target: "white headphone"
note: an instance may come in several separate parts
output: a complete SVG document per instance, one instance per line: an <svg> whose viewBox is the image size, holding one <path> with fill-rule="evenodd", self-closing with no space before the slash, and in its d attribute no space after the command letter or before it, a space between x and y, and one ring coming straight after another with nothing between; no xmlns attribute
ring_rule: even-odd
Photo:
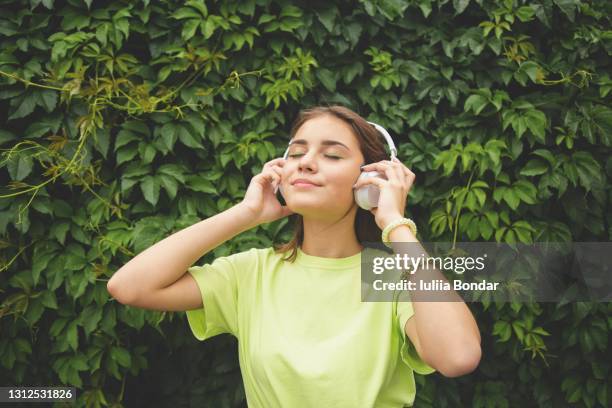
<svg viewBox="0 0 612 408"><path fill-rule="evenodd" d="M378 206L379 193L380 193L378 186L371 184L360 187L354 191L354 198L359 207L365 210L369 210ZM391 153L390 156L392 160L397 157L397 150L391 137L387 131L381 126L373 122L367 122L372 125L383 135L387 142ZM361 172L361 173L357 181L370 177L379 177L385 179L378 171L371 171L369 172ZM283 156L283 159L287 159L289 148L288 146ZM276 190L280 192L281 195L283 195L282 189L279 184Z"/></svg>

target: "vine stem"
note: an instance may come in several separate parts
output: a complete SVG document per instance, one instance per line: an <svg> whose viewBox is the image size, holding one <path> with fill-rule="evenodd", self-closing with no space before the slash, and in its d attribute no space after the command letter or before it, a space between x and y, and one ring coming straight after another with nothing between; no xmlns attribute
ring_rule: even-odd
<svg viewBox="0 0 612 408"><path fill-rule="evenodd" d="M19 77L13 74L0 70L0 74L18 81L23 83L29 86L33 86L48 89L60 91L65 91L65 89L51 86L44 85L32 82L28 80Z"/></svg>
<svg viewBox="0 0 612 408"><path fill-rule="evenodd" d="M13 263L24 250L31 246L34 242L31 243L21 248L18 252L8 263L1 267L0 268L0 272L3 272L4 270L8 270L9 266Z"/></svg>
<svg viewBox="0 0 612 408"><path fill-rule="evenodd" d="M454 250L456 246L457 235L458 229L458 224L460 216L461 211L463 207L465 200L466 199L464 199L457 211L457 214L455 220L454 232L452 249ZM470 175L467 186L467 190L469 191L469 190L475 170L475 168L473 168Z"/></svg>
<svg viewBox="0 0 612 408"><path fill-rule="evenodd" d="M122 381L121 391L120 392L119 399L120 403L123 399L124 398L125 384L127 376L124 376L123 380Z"/></svg>

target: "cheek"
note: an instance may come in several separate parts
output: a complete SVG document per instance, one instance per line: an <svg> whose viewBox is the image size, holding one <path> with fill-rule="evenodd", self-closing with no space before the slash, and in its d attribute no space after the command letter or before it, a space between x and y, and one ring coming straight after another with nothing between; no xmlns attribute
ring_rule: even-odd
<svg viewBox="0 0 612 408"><path fill-rule="evenodd" d="M333 187L334 199L342 199L340 200L350 199L352 200L354 190L352 186L357 180L358 176L356 175L353 176L351 171L346 171L339 174L337 178L334 180Z"/></svg>

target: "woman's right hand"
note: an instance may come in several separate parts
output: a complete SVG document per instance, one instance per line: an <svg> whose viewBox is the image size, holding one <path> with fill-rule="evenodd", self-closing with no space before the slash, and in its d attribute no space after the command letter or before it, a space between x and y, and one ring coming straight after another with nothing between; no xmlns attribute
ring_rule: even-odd
<svg viewBox="0 0 612 408"><path fill-rule="evenodd" d="M286 206L281 205L276 196L274 191L281 181L282 173L282 168L287 160L280 158L276 158L264 164L261 172L252 178L245 194L244 198L240 204L251 213L257 225L274 221L294 213Z"/></svg>

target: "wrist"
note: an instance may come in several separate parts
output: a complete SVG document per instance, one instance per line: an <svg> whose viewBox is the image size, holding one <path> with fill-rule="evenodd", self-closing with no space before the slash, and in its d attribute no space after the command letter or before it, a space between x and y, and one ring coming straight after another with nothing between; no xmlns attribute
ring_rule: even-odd
<svg viewBox="0 0 612 408"><path fill-rule="evenodd" d="M410 226L406 224L402 224L391 230L388 236L388 240L391 242L418 242L416 235Z"/></svg>
<svg viewBox="0 0 612 408"><path fill-rule="evenodd" d="M410 218L400 217L388 223L382 231L381 240L385 245L389 246L390 243L394 241L401 241L400 236L410 242L414 241L416 238L417 228L415 223ZM407 228L402 228L405 226ZM410 230L410 232L406 231ZM401 229L398 231L396 230Z"/></svg>
<svg viewBox="0 0 612 408"><path fill-rule="evenodd" d="M383 229L392 222L396 221L396 220L404 218L404 216L398 213L394 214L392 214L384 217L381 222L382 225L380 226L381 230L385 230Z"/></svg>
<svg viewBox="0 0 612 408"><path fill-rule="evenodd" d="M240 221L240 224L243 225L243 230L248 230L255 227L259 225L256 215L255 211L254 211L242 202L233 206L231 209L235 214Z"/></svg>

